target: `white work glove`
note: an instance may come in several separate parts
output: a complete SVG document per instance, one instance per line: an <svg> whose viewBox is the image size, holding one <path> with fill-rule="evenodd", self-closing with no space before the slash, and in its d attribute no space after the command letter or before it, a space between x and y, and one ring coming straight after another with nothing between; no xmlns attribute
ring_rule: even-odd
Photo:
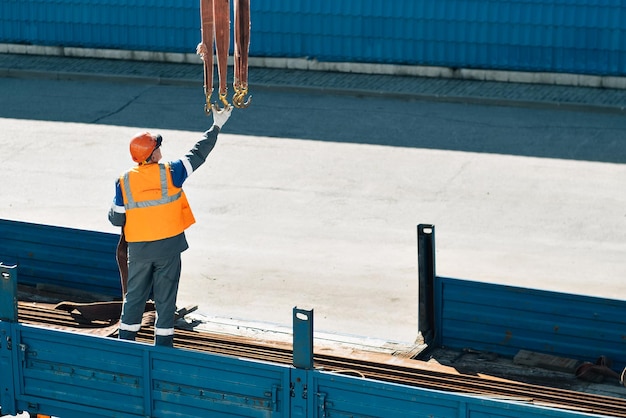
<svg viewBox="0 0 626 418"><path fill-rule="evenodd" d="M219 110L218 109L215 104L211 105L213 116L213 125L218 127L220 130L225 123L226 123L230 116L233 108L232 106L227 106L226 108Z"/></svg>

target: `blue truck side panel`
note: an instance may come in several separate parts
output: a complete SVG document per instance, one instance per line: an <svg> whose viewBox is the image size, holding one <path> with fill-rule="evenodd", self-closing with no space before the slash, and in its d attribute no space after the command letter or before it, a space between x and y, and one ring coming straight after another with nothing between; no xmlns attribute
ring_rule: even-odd
<svg viewBox="0 0 626 418"><path fill-rule="evenodd" d="M16 402L16 385L15 366L19 364L16 355L16 350L13 350L13 331L16 327L12 326L13 322L6 322L6 320L0 320L0 405L3 414L17 415Z"/></svg>
<svg viewBox="0 0 626 418"><path fill-rule="evenodd" d="M595 415L562 410L537 407L522 403L499 401L480 397L466 396L425 389L420 389L396 384L360 379L320 372L314 372L311 377L312 381L308 386L315 389L319 415L311 416L348 417L457 418L462 417L472 418L569 417L592 417ZM321 398L326 401L321 410Z"/></svg>
<svg viewBox="0 0 626 418"><path fill-rule="evenodd" d="M600 298L447 278L435 277L435 313L437 333L435 345L461 349L466 348L495 352L511 357L522 349L593 362L603 354L612 360L615 368L621 369L626 366L626 301Z"/></svg>
<svg viewBox="0 0 626 418"><path fill-rule="evenodd" d="M68 418L89 417L272 417L276 418L303 417L421 417L456 418L460 416L512 418L525 417L545 417L570 418L595 416L581 413L443 392L375 381L314 370L297 369L287 366L195 352L179 349L175 350L0 321L0 330L11 330L15 347L7 357L3 350L0 364L4 389L7 373L4 357L11 358L16 375L14 400L6 394L2 397L2 411L9 413L24 410Z"/></svg>
<svg viewBox="0 0 626 418"><path fill-rule="evenodd" d="M20 359L17 402L19 409L45 412L64 417L81 416L161 416L184 417L196 416L229 417L235 416L250 417L283 417L289 404L289 367L183 350L166 350L147 345L18 325L16 339L19 343Z"/></svg>
<svg viewBox="0 0 626 418"><path fill-rule="evenodd" d="M626 76L626 4L620 0L498 0L461 1L457 0L368 0L317 1L303 0L251 1L252 34L250 48L250 56L304 58L328 61L442 66L446 67L554 72ZM56 46L193 53L200 38L199 2L182 0L3 0L0 4L0 42Z"/></svg>
<svg viewBox="0 0 626 418"><path fill-rule="evenodd" d="M19 276L20 284L34 285L39 284L48 284L82 290L113 297L121 297L121 289L120 278L115 256L119 235L106 233L0 219L0 260L6 265L15 264L19 265Z"/></svg>

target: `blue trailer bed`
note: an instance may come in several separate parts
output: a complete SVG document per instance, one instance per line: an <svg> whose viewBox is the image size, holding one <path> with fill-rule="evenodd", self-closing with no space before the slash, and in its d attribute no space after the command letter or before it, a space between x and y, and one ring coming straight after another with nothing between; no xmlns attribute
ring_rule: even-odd
<svg viewBox="0 0 626 418"><path fill-rule="evenodd" d="M331 417L512 417L580 417L601 416L593 410L540 405L525 397L504 398L439 390L328 371L314 366L312 312L294 308L292 362L288 364L201 352L188 349L172 349L90 335L19 322L17 285L33 286L43 283L54 286L74 286L87 291L93 283L99 294L112 298L119 297L119 279L114 258L117 235L11 221L0 221L0 282L2 289L0 300L0 404L5 415L25 411L63 417ZM488 350L507 356L522 348L555 353L567 353L583 359L601 352L613 355L619 367L624 363L623 342L615 328L624 324L617 317L626 310L621 302L505 287L437 277L434 273L434 226L421 226L417 227L420 261L420 329L431 349L447 345ZM584 329L595 338L575 338L574 328L585 317L588 322ZM537 314L551 326L536 326ZM618 406L623 400L615 399L615 411L622 413ZM537 307L555 306L553 310L541 311ZM562 309L573 302L578 309ZM74 253L73 246L80 247L81 253ZM512 294L516 303L507 303Z"/></svg>

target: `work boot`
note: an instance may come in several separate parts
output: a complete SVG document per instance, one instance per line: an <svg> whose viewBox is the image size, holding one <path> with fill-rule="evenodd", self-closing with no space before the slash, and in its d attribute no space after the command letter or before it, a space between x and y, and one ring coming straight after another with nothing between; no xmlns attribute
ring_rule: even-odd
<svg viewBox="0 0 626 418"><path fill-rule="evenodd" d="M173 347L173 342L174 336L172 335L167 335L165 336L161 335L157 335L155 338L155 345L159 346L172 347Z"/></svg>
<svg viewBox="0 0 626 418"><path fill-rule="evenodd" d="M135 341L137 333L137 332L125 330L119 330L119 339L124 340L126 340Z"/></svg>

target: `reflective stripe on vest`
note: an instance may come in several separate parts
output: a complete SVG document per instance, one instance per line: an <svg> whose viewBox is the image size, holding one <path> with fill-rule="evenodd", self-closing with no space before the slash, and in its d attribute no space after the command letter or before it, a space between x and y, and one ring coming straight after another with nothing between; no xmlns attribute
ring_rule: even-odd
<svg viewBox="0 0 626 418"><path fill-rule="evenodd" d="M194 218L183 190L173 185L169 168L169 164L151 164L136 167L123 175L120 179L126 212L126 223L124 227L125 238L129 242L140 242L160 240L178 235L195 222ZM154 177L159 176L158 180Z"/></svg>
<svg viewBox="0 0 626 418"><path fill-rule="evenodd" d="M147 207L170 203L180 198L182 193L182 189L172 196L168 196L168 191L166 167L165 165L159 163L159 168L161 191L161 198L156 200L142 201L138 202L134 201L130 187L129 176L129 172L126 172L123 177L123 181L127 202L125 202L125 207L127 211L130 209Z"/></svg>

